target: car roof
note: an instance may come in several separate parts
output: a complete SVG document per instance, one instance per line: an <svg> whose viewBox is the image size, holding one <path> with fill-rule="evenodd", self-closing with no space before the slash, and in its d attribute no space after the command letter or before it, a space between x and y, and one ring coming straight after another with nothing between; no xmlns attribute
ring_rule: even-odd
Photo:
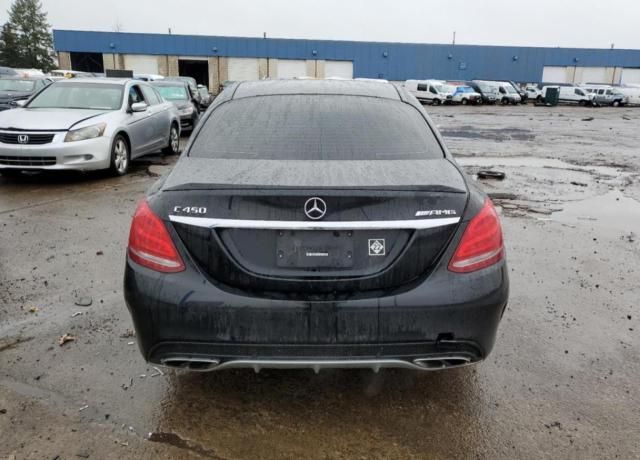
<svg viewBox="0 0 640 460"><path fill-rule="evenodd" d="M186 82L182 80L168 80L168 82L165 78L164 80L157 80L146 82L149 84L153 86L187 86Z"/></svg>
<svg viewBox="0 0 640 460"><path fill-rule="evenodd" d="M47 79L50 77L42 76L29 76L11 75L3 74L0 78L2 80L31 80L36 81L40 80Z"/></svg>
<svg viewBox="0 0 640 460"><path fill-rule="evenodd" d="M140 83L140 81L131 79L123 78L92 77L90 78L74 78L59 80L56 81L56 84L86 83L100 83L105 84L126 85L128 82L133 81Z"/></svg>
<svg viewBox="0 0 640 460"><path fill-rule="evenodd" d="M342 80L299 80L295 79L287 80L269 80L238 83L235 89L232 99L237 99L262 96L287 95L334 95L355 96L374 97L387 99L400 100L400 96L397 89L392 84L366 81Z"/></svg>

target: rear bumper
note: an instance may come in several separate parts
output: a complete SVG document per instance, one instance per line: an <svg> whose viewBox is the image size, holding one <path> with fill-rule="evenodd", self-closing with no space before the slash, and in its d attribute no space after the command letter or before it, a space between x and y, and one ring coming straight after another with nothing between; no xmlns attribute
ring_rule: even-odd
<svg viewBox="0 0 640 460"><path fill-rule="evenodd" d="M251 297L221 289L188 265L186 272L166 275L149 270L127 260L124 283L125 298L136 328L138 344L145 359L153 363L200 370L211 370L235 367L263 368L267 367L284 368L367 367L376 370L383 367L399 367L427 370L464 365L480 361L490 353L493 347L499 323L507 303L508 280L505 262L475 273L453 276L446 270L435 270L428 278L413 289L399 294L375 298L329 302L290 301Z"/></svg>

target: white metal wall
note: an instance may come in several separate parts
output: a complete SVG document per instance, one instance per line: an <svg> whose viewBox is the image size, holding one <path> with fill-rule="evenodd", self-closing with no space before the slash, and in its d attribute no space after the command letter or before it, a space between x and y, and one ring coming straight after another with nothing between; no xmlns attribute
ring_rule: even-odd
<svg viewBox="0 0 640 460"><path fill-rule="evenodd" d="M624 68L622 72L622 76L621 81L622 83L631 84L640 84L640 68Z"/></svg>
<svg viewBox="0 0 640 460"><path fill-rule="evenodd" d="M545 66L543 70L542 82L559 83L569 83L567 67L552 66Z"/></svg>
<svg viewBox="0 0 640 460"><path fill-rule="evenodd" d="M305 60L301 60L279 59L277 62L277 78L282 79L300 77L307 76L307 69Z"/></svg>
<svg viewBox="0 0 640 460"><path fill-rule="evenodd" d="M126 70L131 70L137 74L158 74L158 56L142 55L124 55L124 65Z"/></svg>
<svg viewBox="0 0 640 460"><path fill-rule="evenodd" d="M259 62L257 58L228 58L228 81L238 81L259 80Z"/></svg>
<svg viewBox="0 0 640 460"><path fill-rule="evenodd" d="M337 77L350 79L353 78L353 61L329 61L325 61L325 78L333 77Z"/></svg>
<svg viewBox="0 0 640 460"><path fill-rule="evenodd" d="M612 71L613 69L605 67L583 67L582 69L580 81L584 83L594 83L611 84L613 78Z"/></svg>

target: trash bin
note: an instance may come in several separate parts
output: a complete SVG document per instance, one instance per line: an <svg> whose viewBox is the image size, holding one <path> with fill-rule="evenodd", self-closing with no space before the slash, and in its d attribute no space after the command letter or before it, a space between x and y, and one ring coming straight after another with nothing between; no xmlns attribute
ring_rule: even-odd
<svg viewBox="0 0 640 460"><path fill-rule="evenodd" d="M548 87L546 91L545 98L545 102L547 105L556 106L558 105L559 99L560 88L558 87Z"/></svg>

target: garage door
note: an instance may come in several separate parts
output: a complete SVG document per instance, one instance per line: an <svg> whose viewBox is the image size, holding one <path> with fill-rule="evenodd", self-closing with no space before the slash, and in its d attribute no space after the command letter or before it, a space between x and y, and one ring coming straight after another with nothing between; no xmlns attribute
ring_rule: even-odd
<svg viewBox="0 0 640 460"><path fill-rule="evenodd" d="M568 71L566 67L551 66L545 66L543 72L543 76L542 81L549 83L570 83L567 78Z"/></svg>
<svg viewBox="0 0 640 460"><path fill-rule="evenodd" d="M281 79L300 77L304 77L307 76L306 67L306 61L300 60L279 59L277 66L277 77Z"/></svg>
<svg viewBox="0 0 640 460"><path fill-rule="evenodd" d="M130 70L137 74L158 74L158 60L157 56L141 55L125 55L124 59L125 69Z"/></svg>
<svg viewBox="0 0 640 460"><path fill-rule="evenodd" d="M258 59L254 58L228 58L228 81L240 81L259 80L259 66Z"/></svg>
<svg viewBox="0 0 640 460"><path fill-rule="evenodd" d="M625 84L640 84L640 68L625 68L622 72L622 77L621 82Z"/></svg>
<svg viewBox="0 0 640 460"><path fill-rule="evenodd" d="M583 67L582 70L582 75L581 82L586 83L596 83L611 84L611 76L608 76L608 68L604 67Z"/></svg>
<svg viewBox="0 0 640 460"><path fill-rule="evenodd" d="M325 61L325 77L337 77L350 79L353 78L353 61Z"/></svg>

